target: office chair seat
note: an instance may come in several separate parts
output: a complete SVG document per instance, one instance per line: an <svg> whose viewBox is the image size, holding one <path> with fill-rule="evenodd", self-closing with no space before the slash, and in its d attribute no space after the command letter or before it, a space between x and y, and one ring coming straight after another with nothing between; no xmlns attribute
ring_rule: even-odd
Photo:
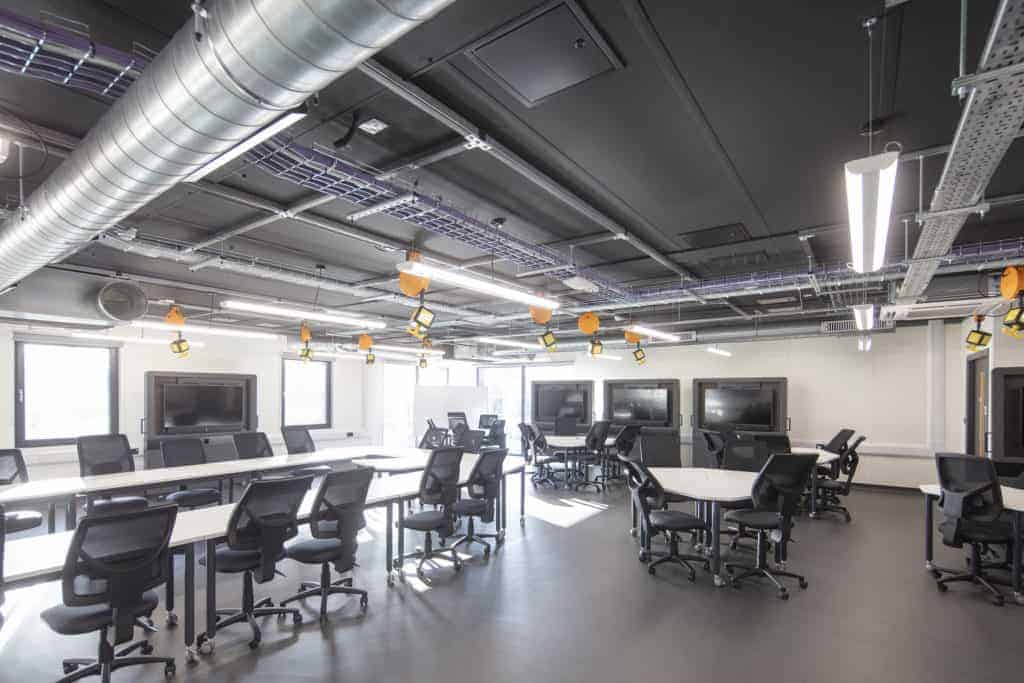
<svg viewBox="0 0 1024 683"><path fill-rule="evenodd" d="M706 528L706 524L696 516L688 513L676 510L652 510L649 515L650 522L652 526L658 529L669 531L690 531Z"/></svg>
<svg viewBox="0 0 1024 683"><path fill-rule="evenodd" d="M236 573L258 569L261 563L259 550L234 550L227 547L220 547L215 552L217 572L228 573ZM286 556L283 549L276 560L282 560ZM200 564L205 565L205 558L200 558Z"/></svg>
<svg viewBox="0 0 1024 683"><path fill-rule="evenodd" d="M6 533L13 533L34 528L42 525L43 521L43 515L37 511L29 510L17 510L8 512L4 515Z"/></svg>
<svg viewBox="0 0 1024 683"><path fill-rule="evenodd" d="M340 538L312 538L297 541L286 548L287 557L306 564L320 564L334 561L345 548Z"/></svg>
<svg viewBox="0 0 1024 683"><path fill-rule="evenodd" d="M221 502L221 495L219 490L210 488L198 488L176 491L167 495L165 500L176 504L183 508L191 508L202 507L210 505L219 505Z"/></svg>
<svg viewBox="0 0 1024 683"><path fill-rule="evenodd" d="M736 523L748 528L765 530L779 528L782 522L780 515L774 511L769 511L749 509L747 510L733 510L726 513L725 519Z"/></svg>
<svg viewBox="0 0 1024 683"><path fill-rule="evenodd" d="M61 635L76 635L94 632L102 628L113 625L113 610L108 604L102 604L74 607L69 607L62 605L54 606L43 611L40 616L52 630ZM143 594L141 602L129 607L135 617L147 616L155 610L159 602L158 594L153 591L148 591Z"/></svg>
<svg viewBox="0 0 1024 683"><path fill-rule="evenodd" d="M1012 537L1012 527L1008 524L1001 521L982 523L978 523L967 520L961 520L958 535L966 543L976 543L995 544L1008 543ZM955 523L951 521L944 521L939 524L939 529L941 533L952 532Z"/></svg>
<svg viewBox="0 0 1024 683"><path fill-rule="evenodd" d="M330 465L312 465L298 468L291 471L291 476L310 476L319 477L327 474L333 471Z"/></svg>
<svg viewBox="0 0 1024 683"><path fill-rule="evenodd" d="M429 510L406 516L401 525L405 528L420 531L434 531L442 529L447 526L447 520L443 510Z"/></svg>
<svg viewBox="0 0 1024 683"><path fill-rule="evenodd" d="M459 500L452 504L451 508L454 513L461 516L474 515L482 515L488 510L488 503L485 499L465 498Z"/></svg>

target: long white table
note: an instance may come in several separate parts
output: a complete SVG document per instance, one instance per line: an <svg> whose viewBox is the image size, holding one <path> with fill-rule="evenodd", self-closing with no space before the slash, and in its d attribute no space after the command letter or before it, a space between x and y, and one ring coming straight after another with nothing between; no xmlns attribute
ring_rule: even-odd
<svg viewBox="0 0 1024 683"><path fill-rule="evenodd" d="M558 436L554 435L550 436L545 435L545 439L549 447L559 449L581 449L585 448L586 435L581 435ZM615 437L608 437L605 441L605 447L609 448L615 445Z"/></svg>
<svg viewBox="0 0 1024 683"><path fill-rule="evenodd" d="M1024 549L1020 540L1024 531L1024 489L1005 486L1001 486L1001 491L1004 509L1012 512L1013 554L1011 565L1011 580L1014 600L1019 604L1024 604L1024 592L1022 592L1022 555ZM919 489L925 496L925 569L931 571L936 568L933 562L934 505L941 495L941 487L937 484L920 484Z"/></svg>
<svg viewBox="0 0 1024 683"><path fill-rule="evenodd" d="M196 544L206 544L206 633L214 633L216 629L216 573L215 552L217 543L225 537L234 505L229 504L179 512L170 542L171 547L185 549L185 620L184 637L187 655L191 662L197 657L195 625L195 588ZM3 575L7 585L55 579L60 577L74 531L58 533L8 541L4 555ZM417 472L373 479L366 500L366 507L386 507L386 569L388 586L393 585L396 570L394 555L394 508L397 504L399 524L404 518L406 501L418 497L421 477ZM500 542L503 538L507 520L506 479L509 474L519 473L522 481L526 464L520 457L508 457L505 461L496 522ZM461 467L460 485L467 483L477 456L465 453ZM299 521L308 521L315 491L307 493L299 512ZM400 559L404 554L404 531L398 534L397 555ZM204 652L213 652L213 638L204 642ZM173 604L165 604L168 613L173 614ZM521 508L521 523L524 518L524 508ZM525 498L521 496L521 506L525 505Z"/></svg>
<svg viewBox="0 0 1024 683"><path fill-rule="evenodd" d="M657 467L649 469L665 491L710 504L710 541L713 579L716 586L723 586L728 582L721 576L720 529L720 505L724 502L737 502L750 499L752 487L758 473L708 468L666 468Z"/></svg>

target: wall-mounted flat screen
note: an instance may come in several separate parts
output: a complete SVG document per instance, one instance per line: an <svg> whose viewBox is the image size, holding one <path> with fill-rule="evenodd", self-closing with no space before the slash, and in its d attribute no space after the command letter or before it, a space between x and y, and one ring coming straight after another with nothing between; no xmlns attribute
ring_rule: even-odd
<svg viewBox="0 0 1024 683"><path fill-rule="evenodd" d="M775 424L774 408L776 401L774 389L758 386L746 387L740 386L705 387L702 403L701 426L707 429L755 429L762 430L771 429Z"/></svg>
<svg viewBox="0 0 1024 683"><path fill-rule="evenodd" d="M669 389L660 387L638 387L620 386L613 389L612 402L612 420L615 424L653 422L664 423L668 421L671 409Z"/></svg>
<svg viewBox="0 0 1024 683"><path fill-rule="evenodd" d="M558 418L574 418L577 423L582 425L589 424L591 420L593 386L591 382L532 382L532 409L533 421L537 423L553 423Z"/></svg>
<svg viewBox="0 0 1024 683"><path fill-rule="evenodd" d="M187 431L227 431L233 428L240 429L244 423L245 391L242 385L211 385L184 383L182 384L164 384L163 389L163 432L168 433Z"/></svg>

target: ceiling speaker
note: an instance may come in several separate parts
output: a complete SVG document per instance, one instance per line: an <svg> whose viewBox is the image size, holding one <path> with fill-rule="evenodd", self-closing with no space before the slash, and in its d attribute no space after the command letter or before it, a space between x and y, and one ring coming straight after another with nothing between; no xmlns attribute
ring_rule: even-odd
<svg viewBox="0 0 1024 683"><path fill-rule="evenodd" d="M136 284L126 281L115 281L107 284L99 292L97 299L98 307L103 314L112 320L120 322L129 322L141 318L148 310L148 299L144 291Z"/></svg>

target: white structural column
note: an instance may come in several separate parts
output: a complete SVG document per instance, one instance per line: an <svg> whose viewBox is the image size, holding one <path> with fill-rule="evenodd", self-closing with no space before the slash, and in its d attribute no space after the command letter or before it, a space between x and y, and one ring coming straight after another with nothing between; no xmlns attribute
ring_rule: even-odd
<svg viewBox="0 0 1024 683"><path fill-rule="evenodd" d="M928 324L927 337L927 379L926 388L927 422L927 445L931 451L941 451L945 449L946 409L945 341L944 320L930 320Z"/></svg>

